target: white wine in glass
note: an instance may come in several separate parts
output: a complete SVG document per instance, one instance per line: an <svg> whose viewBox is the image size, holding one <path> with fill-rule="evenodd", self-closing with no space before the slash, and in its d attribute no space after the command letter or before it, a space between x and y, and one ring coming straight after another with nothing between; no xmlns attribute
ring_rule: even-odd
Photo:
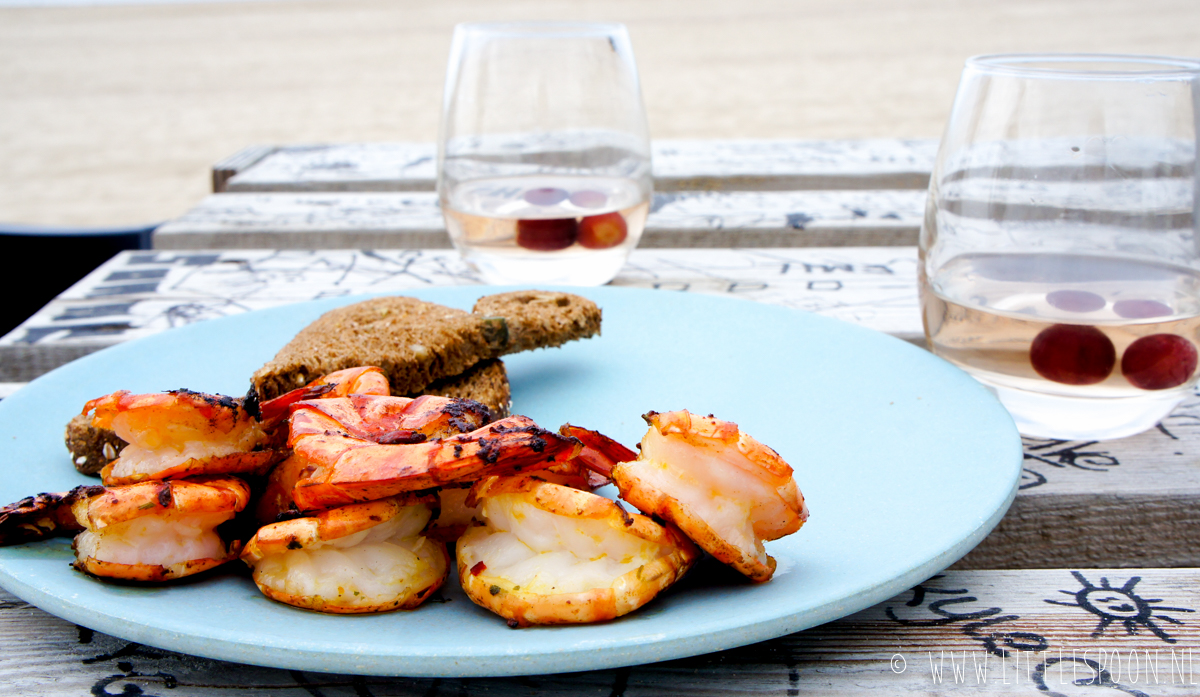
<svg viewBox="0 0 1200 697"><path fill-rule="evenodd" d="M1200 370L1200 252L1197 242L1197 125L1200 121L1200 60L1151 56L1012 54L975 57L967 62L932 175L926 216L920 238L920 294L930 350L963 368L997 394L1024 435L1060 439L1120 438L1150 429L1193 392Z"/></svg>
<svg viewBox="0 0 1200 697"><path fill-rule="evenodd" d="M455 29L447 75L439 143L438 192L449 235L466 261L490 284L554 283L572 285L600 285L614 278L641 236L649 210L652 190L648 129L629 37L622 24L532 22L458 25Z"/></svg>

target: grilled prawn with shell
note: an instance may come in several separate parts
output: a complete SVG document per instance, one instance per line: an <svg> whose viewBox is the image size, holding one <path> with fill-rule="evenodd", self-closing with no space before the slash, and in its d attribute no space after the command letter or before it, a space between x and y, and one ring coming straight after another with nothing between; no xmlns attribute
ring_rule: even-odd
<svg viewBox="0 0 1200 697"><path fill-rule="evenodd" d="M491 415L486 406L474 401L431 396L413 398L355 394L345 397L301 401L291 405L290 436L293 443L312 436L323 438L337 436L365 445L415 443L471 431L488 423ZM317 465L303 452L298 455L293 453L271 471L265 491L256 508L256 517L263 524L274 522L279 516L297 510L293 492L297 483L315 472Z"/></svg>
<svg viewBox="0 0 1200 697"><path fill-rule="evenodd" d="M243 480L228 476L208 476L164 481L149 481L115 487L81 486L62 494L37 494L0 509L0 546L30 542L53 536L75 536L73 546L76 556L74 567L93 576L138 581L165 581L195 574L237 558L242 542L224 537L218 529L246 507L251 493Z"/></svg>
<svg viewBox="0 0 1200 697"><path fill-rule="evenodd" d="M401 493L478 480L484 476L542 469L573 459L582 447L578 441L541 428L526 416L510 416L469 432L432 440L399 444L380 444L370 440L336 433L312 432L294 433L290 441L301 476L293 487L293 498L300 511L318 510L360 501L373 500Z"/></svg>
<svg viewBox="0 0 1200 697"><path fill-rule="evenodd" d="M277 398L260 403L255 395L239 398L183 390L144 394L120 391L87 402L81 416L91 414L90 429L81 432L83 438L104 439L111 433L126 443L118 457L115 447L104 448L105 465L99 470L105 485L119 485L154 479L178 478L203 474L262 474L287 454L284 446L287 436L286 420L291 406L299 401L359 394L387 394L387 381L378 367L362 366L332 373ZM68 438L69 451L89 452L92 443Z"/></svg>
<svg viewBox="0 0 1200 697"><path fill-rule="evenodd" d="M202 474L263 473L286 453L269 447L270 440L260 421L242 399L182 390L163 393L139 394L120 391L89 401L84 408L84 413L93 412L92 422L95 427L112 430L128 444L117 459L104 466L100 475L105 485L113 486L155 479L179 478Z"/></svg>
<svg viewBox="0 0 1200 697"><path fill-rule="evenodd" d="M26 543L58 536L72 536L85 529L76 519L72 508L75 503L103 493L106 487L96 485L81 485L67 492L53 493L42 493L19 500L0 509L0 547Z"/></svg>
<svg viewBox="0 0 1200 697"><path fill-rule="evenodd" d="M622 497L647 515L655 515L674 524L711 555L757 582L770 580L777 562L766 553L763 543L798 531L809 515L792 475L792 469L775 451L741 431L735 423L681 411L664 413L650 412L644 416L650 427L641 442L638 458L611 466L611 476Z"/></svg>
<svg viewBox="0 0 1200 697"><path fill-rule="evenodd" d="M533 474L516 477L488 477L473 486L467 504L478 504L480 526L470 527L457 542L458 573L463 589L473 601L506 619L511 626L587 623L614 619L642 606L684 575L700 555L696 547L674 527L660 525L647 517L626 512L615 502L591 493L545 481Z"/></svg>
<svg viewBox="0 0 1200 697"><path fill-rule="evenodd" d="M473 482L465 482L457 485L445 485L438 489L439 505L440 509L428 532L429 536L448 542L452 542L458 539L470 526L479 513L478 500L469 494ZM585 467L578 457L537 471L532 475L542 480L579 490L589 492L609 481Z"/></svg>
<svg viewBox="0 0 1200 697"><path fill-rule="evenodd" d="M445 581L451 561L443 543L426 538L422 533L434 513L437 497L408 495L334 508L312 516L278 522L261 528L246 545L240 558L253 569L254 582L267 597L285 604L332 614L356 614L415 608Z"/></svg>
<svg viewBox="0 0 1200 697"><path fill-rule="evenodd" d="M94 576L139 581L165 581L198 573L236 558L241 548L241 541L224 539L217 529L246 507L250 495L249 488L240 478L217 476L185 480L153 481L103 489L94 495L78 498L70 508L82 531L75 537L76 568Z"/></svg>

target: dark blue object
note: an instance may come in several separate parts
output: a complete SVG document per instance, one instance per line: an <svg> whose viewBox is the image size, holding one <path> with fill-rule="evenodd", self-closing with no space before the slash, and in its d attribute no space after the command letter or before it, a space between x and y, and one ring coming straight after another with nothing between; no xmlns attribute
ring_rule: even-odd
<svg viewBox="0 0 1200 697"><path fill-rule="evenodd" d="M92 228L65 227L0 223L0 247L7 263L10 279L0 314L0 336L5 335L62 292L120 251L151 248L151 234L158 225Z"/></svg>

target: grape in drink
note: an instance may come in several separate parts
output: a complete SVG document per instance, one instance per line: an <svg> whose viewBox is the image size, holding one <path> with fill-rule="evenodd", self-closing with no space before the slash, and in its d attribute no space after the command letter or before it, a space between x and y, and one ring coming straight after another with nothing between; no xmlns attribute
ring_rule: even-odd
<svg viewBox="0 0 1200 697"><path fill-rule="evenodd" d="M932 279L922 279L922 308L930 349L992 386L1077 397L1127 398L1169 391L1186 392L1194 381L1198 365L1196 344L1200 336L1200 274L1186 267L1134 259L1072 255L973 254L960 256L945 264Z"/></svg>
<svg viewBox="0 0 1200 697"><path fill-rule="evenodd" d="M649 190L639 181L603 177L529 176L467 181L452 188L443 204L449 234L466 259L491 282L528 282L533 281L584 284L604 283L615 275L641 235L649 209Z"/></svg>

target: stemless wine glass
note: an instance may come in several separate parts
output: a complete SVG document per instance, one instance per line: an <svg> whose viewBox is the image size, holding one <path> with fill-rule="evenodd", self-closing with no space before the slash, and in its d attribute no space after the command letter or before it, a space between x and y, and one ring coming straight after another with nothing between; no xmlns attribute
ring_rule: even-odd
<svg viewBox="0 0 1200 697"><path fill-rule="evenodd" d="M1200 269L1196 222L1197 104L1200 96L1200 61L1182 58L1110 55L989 55L967 61L933 173L920 244L920 292L927 340L932 351L960 366L995 392L1025 435L1067 439L1124 437L1152 427L1192 391L1197 375L1197 344L1200 340Z"/></svg>
<svg viewBox="0 0 1200 697"><path fill-rule="evenodd" d="M459 25L455 28L447 74L439 140L438 194L450 237L467 262L489 283L559 283L573 285L600 285L614 278L639 240L648 214L652 187L648 130L630 40L623 24L530 22Z"/></svg>

